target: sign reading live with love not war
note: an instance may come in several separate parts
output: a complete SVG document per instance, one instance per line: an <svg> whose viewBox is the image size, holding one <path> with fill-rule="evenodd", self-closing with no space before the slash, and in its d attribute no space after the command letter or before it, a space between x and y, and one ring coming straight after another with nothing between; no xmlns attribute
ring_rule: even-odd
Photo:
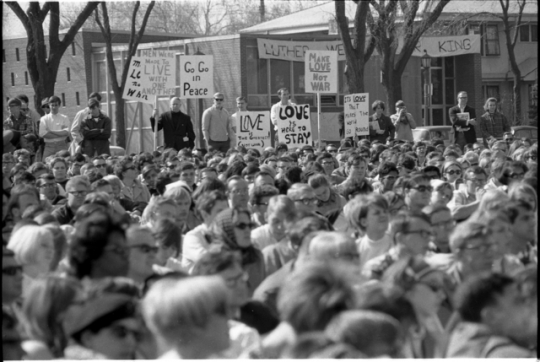
<svg viewBox="0 0 540 362"><path fill-rule="evenodd" d="M271 146L270 127L270 111L262 111L260 112L238 112L235 117L236 129L236 146L243 146L247 148L256 148L262 153L266 147Z"/></svg>
<svg viewBox="0 0 540 362"><path fill-rule="evenodd" d="M176 69L174 52L157 50L141 50L140 56L134 56L131 60L123 94L123 99L133 100L153 104L157 96L170 96L175 95Z"/></svg>
<svg viewBox="0 0 540 362"><path fill-rule="evenodd" d="M353 137L356 135L369 135L369 93L360 93L358 94L344 95L344 119L345 125L344 129L345 137Z"/></svg>
<svg viewBox="0 0 540 362"><path fill-rule="evenodd" d="M195 56L180 56L180 99L212 98L214 91L213 55Z"/></svg>
<svg viewBox="0 0 540 362"><path fill-rule="evenodd" d="M338 64L337 52L333 51L315 51L311 50L305 52L305 91L308 93L337 93L338 89L337 82L338 76L337 72Z"/></svg>
<svg viewBox="0 0 540 362"><path fill-rule="evenodd" d="M310 106L307 104L303 105L290 105L279 107L277 126L278 126L278 135L280 142L285 142L289 149L294 148L299 148L305 145L313 145L313 141L312 134L310 116Z"/></svg>

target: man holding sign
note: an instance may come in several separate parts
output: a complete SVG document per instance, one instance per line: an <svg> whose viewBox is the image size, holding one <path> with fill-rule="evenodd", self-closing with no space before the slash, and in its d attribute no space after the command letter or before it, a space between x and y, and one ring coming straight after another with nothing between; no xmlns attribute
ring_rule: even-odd
<svg viewBox="0 0 540 362"><path fill-rule="evenodd" d="M275 143L279 142L278 141L278 124L279 114L280 108L285 107L289 105L296 105L290 101L290 93L288 88L282 88L277 91L277 93L280 98L280 102L274 104L271 108L271 121L274 126L274 130L276 131Z"/></svg>
<svg viewBox="0 0 540 362"><path fill-rule="evenodd" d="M155 108L150 119L152 129L155 133L155 121L157 117L158 119L158 131L164 129L164 148L173 148L178 151L184 148L194 149L194 145L195 135L190 117L180 111L181 100L177 97L175 97L170 100L170 111L165 113L158 117L158 112Z"/></svg>

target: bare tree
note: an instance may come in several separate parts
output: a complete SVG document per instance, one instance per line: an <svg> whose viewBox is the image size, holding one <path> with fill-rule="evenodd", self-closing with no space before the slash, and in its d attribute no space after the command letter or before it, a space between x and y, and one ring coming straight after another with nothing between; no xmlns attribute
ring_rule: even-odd
<svg viewBox="0 0 540 362"><path fill-rule="evenodd" d="M354 1L357 4L354 21L354 39L352 39L349 30L349 23L345 13L346 2L342 1L335 1L336 20L344 47L346 60L346 68L345 73L348 86L350 93L362 93L365 91L364 80L364 71L365 65L370 58L375 48L375 40L371 35L366 49L366 37L367 35L366 22L367 15L370 11L370 6L368 1Z"/></svg>
<svg viewBox="0 0 540 362"><path fill-rule="evenodd" d="M368 12L367 18L368 26L372 35L376 40L376 48L382 59L382 84L385 90L388 106L393 107L397 100L402 99L402 76L406 66L410 59L420 38L434 23L438 19L444 8L451 0L427 0L421 3L425 6L419 15L419 9L421 2L414 0L397 0L381 1L370 0L370 3L378 16L376 20L372 13ZM398 39L401 34L403 41L403 45L398 55ZM422 17L420 21L416 18L420 15Z"/></svg>
<svg viewBox="0 0 540 362"><path fill-rule="evenodd" d="M112 43L112 38L109 14L108 16L107 2L100 2L102 12L103 22L101 21L98 8L95 9L95 19L103 35L106 46L106 55L111 86L115 96L116 106L115 112L116 132L116 143L121 147L126 148L124 109L125 102L122 97L124 88L128 73L129 67L124 65L119 83L117 76L117 72L113 58ZM130 63L133 56L136 55L137 48L142 39L150 14L156 1L151 1L147 7L141 24L138 32L136 29L137 18L140 5L140 1L136 1L131 16L131 30L128 46L127 57L125 61L126 65Z"/></svg>
<svg viewBox="0 0 540 362"><path fill-rule="evenodd" d="M61 60L65 51L72 43L79 30L99 4L95 2L88 2L74 20L61 41L59 36L60 24L60 7L58 2L47 2L41 7L39 2L29 2L26 14L17 2L5 2L8 7L12 10L22 23L26 31L28 40L26 49L27 61L27 67L35 94L34 99L34 108L43 115L41 107L41 99L54 95L55 84ZM48 53L45 39L44 22L49 15Z"/></svg>

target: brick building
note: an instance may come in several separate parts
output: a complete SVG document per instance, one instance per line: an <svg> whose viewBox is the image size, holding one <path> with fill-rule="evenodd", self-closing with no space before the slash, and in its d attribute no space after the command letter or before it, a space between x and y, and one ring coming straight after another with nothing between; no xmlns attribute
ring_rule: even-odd
<svg viewBox="0 0 540 362"><path fill-rule="evenodd" d="M62 100L62 108L60 112L72 117L81 109L85 107L89 94L93 91L94 75L91 58L93 47L101 47L105 44L100 30L82 28L76 35L74 41L64 54L61 61L55 87L55 92ZM13 35L3 38L3 100L4 118L6 118L6 100L19 94L26 94L30 100L30 108L34 107L33 99L34 93L27 67L27 59L26 54L27 40L26 35ZM187 35L145 32L141 43L190 38L194 36ZM130 35L128 31L113 31L113 37L115 44L128 43ZM44 40L48 45L48 39L46 35ZM60 36L68 31L62 30Z"/></svg>

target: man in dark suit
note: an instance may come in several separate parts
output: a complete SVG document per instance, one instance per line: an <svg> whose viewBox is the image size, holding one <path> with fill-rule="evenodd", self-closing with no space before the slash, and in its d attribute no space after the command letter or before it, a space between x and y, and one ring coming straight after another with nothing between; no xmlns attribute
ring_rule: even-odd
<svg viewBox="0 0 540 362"><path fill-rule="evenodd" d="M475 129L476 123L476 113L474 108L467 106L468 97L466 92L462 91L458 93L458 105L455 106L449 109L449 117L453 127L454 137L454 143L458 144L463 151L465 144L474 144L476 141L476 133ZM461 113L469 113L469 119L467 120L457 114Z"/></svg>
<svg viewBox="0 0 540 362"><path fill-rule="evenodd" d="M173 148L178 151L184 148L194 149L194 145L195 135L190 117L180 111L180 100L177 96L170 100L170 107L171 111L165 113L158 117L157 109L154 109L153 115L150 119L152 130L155 131L155 119L158 118L158 131L164 129L164 144L165 148Z"/></svg>

